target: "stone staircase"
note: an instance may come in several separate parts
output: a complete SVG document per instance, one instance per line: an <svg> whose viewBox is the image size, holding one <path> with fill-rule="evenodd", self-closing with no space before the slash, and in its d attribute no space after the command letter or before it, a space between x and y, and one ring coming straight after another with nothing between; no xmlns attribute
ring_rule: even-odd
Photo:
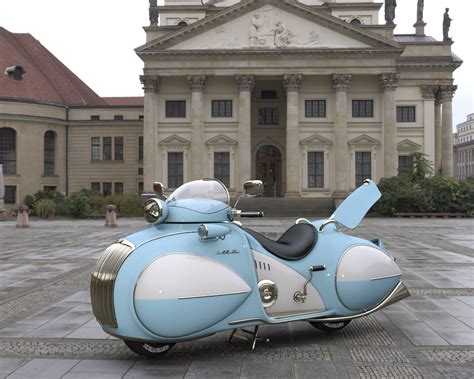
<svg viewBox="0 0 474 379"><path fill-rule="evenodd" d="M334 200L331 198L287 198L281 197L275 198L258 197L254 198L241 199L237 207L239 209L246 211L263 211L266 217L296 217L294 218L304 217L323 218L328 217L335 211ZM234 198L231 203L232 205L236 202Z"/></svg>

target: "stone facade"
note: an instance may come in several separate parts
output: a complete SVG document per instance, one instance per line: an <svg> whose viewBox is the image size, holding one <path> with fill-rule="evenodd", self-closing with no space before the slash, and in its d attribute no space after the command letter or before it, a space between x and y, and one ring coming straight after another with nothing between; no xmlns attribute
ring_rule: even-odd
<svg viewBox="0 0 474 379"><path fill-rule="evenodd" d="M159 6L160 26L146 27L147 43L135 50L144 62L144 80L159 81L159 89L145 94L145 132L150 138L145 147L145 190L151 190L152 181L161 180L169 188L168 178L176 182L175 170L179 171L178 182L207 177L218 177L225 181L233 192L238 192L243 181L252 178L263 179L267 196L332 197L337 200L344 197L366 177L374 179L396 175L406 156L415 151L422 152L447 175L452 175L452 101L456 88L453 84L453 72L462 63L451 51L451 41L439 42L421 32L411 35L394 35L394 26L379 24L378 15L381 4L370 1L282 1L258 0L217 2L214 6L201 6L199 1L175 1ZM172 109L175 105L186 109L180 114ZM228 152L223 163L221 152Z"/></svg>
<svg viewBox="0 0 474 379"><path fill-rule="evenodd" d="M466 121L458 125L457 126L457 133L453 134L454 146L454 176L461 179L474 176L474 113L469 115L468 114Z"/></svg>

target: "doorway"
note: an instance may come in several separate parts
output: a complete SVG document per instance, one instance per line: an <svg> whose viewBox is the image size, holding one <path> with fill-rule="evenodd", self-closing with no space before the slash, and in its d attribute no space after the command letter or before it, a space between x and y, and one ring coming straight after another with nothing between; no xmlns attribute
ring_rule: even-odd
<svg viewBox="0 0 474 379"><path fill-rule="evenodd" d="M264 190L263 197L278 197L282 196L282 184L281 165L282 159L280 150L276 147L272 145L266 145L259 148L256 155L256 177L264 183Z"/></svg>

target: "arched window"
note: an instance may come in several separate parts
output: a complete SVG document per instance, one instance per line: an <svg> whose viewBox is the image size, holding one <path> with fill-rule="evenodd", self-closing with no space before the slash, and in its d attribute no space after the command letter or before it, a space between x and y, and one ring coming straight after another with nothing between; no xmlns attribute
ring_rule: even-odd
<svg viewBox="0 0 474 379"><path fill-rule="evenodd" d="M351 20L350 23L350 24L354 26L358 26L362 25L362 22L357 18L355 18Z"/></svg>
<svg viewBox="0 0 474 379"><path fill-rule="evenodd" d="M51 131L47 131L44 136L44 176L50 176L54 175L55 171L55 142L56 136L55 132Z"/></svg>
<svg viewBox="0 0 474 379"><path fill-rule="evenodd" d="M3 166L3 174L16 174L16 131L11 128L0 128L0 162Z"/></svg>
<svg viewBox="0 0 474 379"><path fill-rule="evenodd" d="M176 25L181 26L183 27L188 25L188 23L184 21L181 21Z"/></svg>

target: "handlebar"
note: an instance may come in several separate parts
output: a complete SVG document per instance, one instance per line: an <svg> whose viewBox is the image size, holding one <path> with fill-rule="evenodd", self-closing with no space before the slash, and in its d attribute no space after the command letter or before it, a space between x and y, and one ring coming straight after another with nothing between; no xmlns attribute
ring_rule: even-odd
<svg viewBox="0 0 474 379"><path fill-rule="evenodd" d="M264 212L256 211L258 212L249 212L241 211L240 216L240 217L255 218L264 217Z"/></svg>

